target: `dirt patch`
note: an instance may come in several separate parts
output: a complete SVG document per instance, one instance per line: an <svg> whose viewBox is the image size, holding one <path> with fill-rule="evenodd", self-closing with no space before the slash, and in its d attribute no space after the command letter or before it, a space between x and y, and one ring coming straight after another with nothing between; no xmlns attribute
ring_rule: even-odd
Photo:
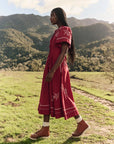
<svg viewBox="0 0 114 144"><path fill-rule="evenodd" d="M81 78L80 78L75 75L70 76L71 79L73 79L85 81L90 82L99 83L99 82L88 80Z"/></svg>
<svg viewBox="0 0 114 144"><path fill-rule="evenodd" d="M90 127L91 128L87 129L83 135L83 137L87 137L91 135L100 135L104 137L108 138L111 133L114 133L114 126L109 126L111 125L105 126L104 125L102 126L103 125L99 126L97 122L96 124L94 121L87 121ZM95 144L113 144L114 143L114 139L110 138L111 139L106 139L105 143L104 141L99 143L99 142Z"/></svg>
<svg viewBox="0 0 114 144"><path fill-rule="evenodd" d="M5 105L6 106L11 105L12 107L16 107L20 106L20 104L14 103L10 101L6 103L2 103L1 105Z"/></svg>
<svg viewBox="0 0 114 144"><path fill-rule="evenodd" d="M33 95L31 96L27 96L30 97L38 97L38 95Z"/></svg>
<svg viewBox="0 0 114 144"><path fill-rule="evenodd" d="M25 97L19 94L14 95L16 96L15 102L16 101L20 101L20 98L24 98Z"/></svg>
<svg viewBox="0 0 114 144"><path fill-rule="evenodd" d="M12 142L16 142L16 140L12 138L8 137L10 138L6 138L6 140L5 140L7 143Z"/></svg>
<svg viewBox="0 0 114 144"><path fill-rule="evenodd" d="M84 80L84 79L77 77L74 75L73 75L69 78L80 80Z"/></svg>
<svg viewBox="0 0 114 144"><path fill-rule="evenodd" d="M72 90L77 93L81 95L83 95L89 98L94 100L94 101L98 102L107 107L111 110L114 111L114 103L107 100L103 99L99 97L97 97L84 91L77 89L73 87L72 86Z"/></svg>
<svg viewBox="0 0 114 144"><path fill-rule="evenodd" d="M0 129L4 128L4 126L0 126Z"/></svg>
<svg viewBox="0 0 114 144"><path fill-rule="evenodd" d="M14 95L17 97L21 97L23 98L25 97L19 94Z"/></svg>
<svg viewBox="0 0 114 144"><path fill-rule="evenodd" d="M97 122L96 124L94 121L88 121L88 123L90 126L90 128L86 131L85 135L95 134L99 134L103 136L105 136L109 134L114 131L114 126L110 125L106 126L102 125L104 126L101 125L100 127Z"/></svg>
<svg viewBox="0 0 114 144"><path fill-rule="evenodd" d="M16 142L16 141L11 134L8 134L4 136L4 139L6 143L15 142Z"/></svg>

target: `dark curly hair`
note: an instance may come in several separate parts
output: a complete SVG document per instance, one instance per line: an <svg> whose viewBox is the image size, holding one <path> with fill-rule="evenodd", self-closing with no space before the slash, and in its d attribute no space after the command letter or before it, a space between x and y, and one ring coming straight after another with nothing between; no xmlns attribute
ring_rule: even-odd
<svg viewBox="0 0 114 144"><path fill-rule="evenodd" d="M67 22L67 19L65 11L61 8L57 7L59 8L55 8L51 11L55 13L58 19L63 26L69 26ZM71 48L69 48L68 53L68 59L71 64L73 64L75 59L75 50L73 37L72 35L71 44Z"/></svg>

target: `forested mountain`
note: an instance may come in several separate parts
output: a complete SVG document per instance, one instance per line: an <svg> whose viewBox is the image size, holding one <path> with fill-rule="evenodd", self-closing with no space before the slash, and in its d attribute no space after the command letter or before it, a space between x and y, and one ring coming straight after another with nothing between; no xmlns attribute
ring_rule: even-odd
<svg viewBox="0 0 114 144"><path fill-rule="evenodd" d="M86 71L113 71L114 73L114 38L109 37L98 41L94 41L90 43L83 45L79 45L81 46L77 47L76 52L76 59L73 66L70 66L71 70Z"/></svg>
<svg viewBox="0 0 114 144"><path fill-rule="evenodd" d="M28 30L30 28L35 28L35 29L42 25L49 25L49 18L46 16L44 17L31 14L32 15L18 14L14 14L16 15L6 16L0 17L0 29L14 28L15 29L20 31L24 31L24 32Z"/></svg>
<svg viewBox="0 0 114 144"><path fill-rule="evenodd" d="M26 31L31 28L35 28L35 29L42 25L49 25L50 23L50 17L48 16L43 16L45 17L42 16L30 14L31 15L21 14L14 14L16 15L5 16L1 16L0 19L0 29L12 28L16 29L20 31ZM109 22L103 21L102 21L94 19L84 19L80 20L73 17L69 18L68 17L68 22L70 27L83 26L91 25L97 23L107 23Z"/></svg>
<svg viewBox="0 0 114 144"><path fill-rule="evenodd" d="M73 17L69 18L68 17L68 22L70 26L71 27L84 26L93 25L91 24L101 23L105 24L109 22L95 19L90 18L92 19L88 18L79 20L81 19L77 19Z"/></svg>
<svg viewBox="0 0 114 144"><path fill-rule="evenodd" d="M29 15L22 15L16 14L18 15L13 15L5 17L0 17L0 69L13 70L30 70L34 71L43 70L46 60L46 58L48 54L49 46L49 42L50 38L57 27L51 25L48 16L42 17L43 16ZM109 65L109 61L113 61L114 47L114 24L108 24L107 22L95 20L96 19L91 19L79 20L75 18L68 18L68 22L72 29L75 44L76 48L76 60L73 67L69 65L70 70L87 71L102 71L106 70L104 65ZM109 55L110 53L110 57L109 59Z"/></svg>
<svg viewBox="0 0 114 144"><path fill-rule="evenodd" d="M107 24L96 23L98 24L89 25L91 26L86 26L76 27L72 28L73 33L75 40L75 45L77 46L81 44L84 44L98 40L100 40L109 36L112 36L113 31L113 27L111 25Z"/></svg>

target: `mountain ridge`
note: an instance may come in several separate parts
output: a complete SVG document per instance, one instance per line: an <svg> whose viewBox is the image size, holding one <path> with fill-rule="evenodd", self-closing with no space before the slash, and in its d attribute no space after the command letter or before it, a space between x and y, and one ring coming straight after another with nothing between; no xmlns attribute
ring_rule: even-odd
<svg viewBox="0 0 114 144"><path fill-rule="evenodd" d="M0 69L11 70L21 70L36 71L43 70L46 60L47 55L49 50L49 42L53 32L58 28L50 24L49 16L44 16L44 17L36 15L16 14L17 15L13 15L6 17L0 17ZM108 59L112 59L113 52L114 30L114 25L103 21L97 21L94 19L81 21L74 18L69 18L69 24L71 27L73 34L74 41L76 48L76 53L77 57L75 63L75 67L73 67L69 66L70 70L89 71L103 71L105 63L108 65L109 64ZM108 52L109 51L111 57L105 60L105 56L109 57ZM108 67L109 68L110 64Z"/></svg>
<svg viewBox="0 0 114 144"><path fill-rule="evenodd" d="M12 15L6 16L1 16L0 19L0 29L9 28L16 28L18 24L19 25L22 25L20 26L18 26L18 30L21 30L22 31L27 28L31 28L33 26L41 25L41 24L45 25L49 25L50 23L49 16L43 16L31 14L16 14ZM97 23L106 23L110 24L107 22L102 20L98 20L94 18L78 19L74 17L69 17L71 18L67 18L68 22L70 27L83 26L91 25ZM23 25L24 28L23 29L21 28L20 27ZM5 26L4 24L5 22Z"/></svg>

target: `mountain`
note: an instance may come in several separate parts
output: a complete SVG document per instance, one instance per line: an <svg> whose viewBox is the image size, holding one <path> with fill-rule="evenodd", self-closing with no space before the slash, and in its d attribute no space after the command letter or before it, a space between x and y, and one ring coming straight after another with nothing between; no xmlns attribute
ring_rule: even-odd
<svg viewBox="0 0 114 144"><path fill-rule="evenodd" d="M36 28L40 26L38 25L49 25L49 18L46 16L44 17L31 14L30 15L20 14L14 14L16 15L4 16L0 17L0 29L4 29L11 28L16 29L20 31L26 31L30 28L34 28L34 27Z"/></svg>
<svg viewBox="0 0 114 144"><path fill-rule="evenodd" d="M2 29L4 30L0 30L0 50L3 50L4 51L4 55L8 56L6 57L11 57L13 58L17 56L19 54L23 54L23 51L29 51L30 47L32 50L33 41L23 33L14 29Z"/></svg>
<svg viewBox="0 0 114 144"><path fill-rule="evenodd" d="M87 44L87 43L95 41L100 40L109 36L112 36L113 31L113 27L112 26L108 24L97 23L89 26L76 27L72 28L74 39L75 37L75 45L78 46L81 44Z"/></svg>
<svg viewBox="0 0 114 144"><path fill-rule="evenodd" d="M51 37L53 33L57 27L50 24L49 17L47 16L44 17L35 15L15 14L17 15L13 15L4 17L0 17L0 69L17 70L25 70L36 71L43 70L45 64L49 49L49 42ZM91 71L103 71L104 62L108 64L108 60L104 61L106 54L102 53L103 46L106 47L110 46L108 47L110 48L106 51L112 53L110 58L112 58L113 52L114 38L114 25L103 21L99 21L94 19L89 19L79 20L75 18L68 18L69 25L73 28L72 29L74 41L76 48L76 52L77 58L75 62L75 69L73 68L69 65L70 70ZM89 65L85 64L85 62L87 63L91 62L93 63ZM96 48L97 50L97 57L95 54ZM78 65L77 67L76 63L80 64ZM102 58L99 56L101 54ZM103 57L103 61L101 60ZM97 64L96 66L96 62L97 60ZM89 67L93 64L93 66Z"/></svg>
<svg viewBox="0 0 114 144"><path fill-rule="evenodd" d="M69 69L72 71L97 71L114 72L114 38L108 37L110 38L107 38L97 41L92 42L84 45L80 45L76 50L76 59L73 66L71 65L69 65Z"/></svg>
<svg viewBox="0 0 114 144"><path fill-rule="evenodd" d="M31 28L37 28L42 25L50 25L50 21L49 18L50 20L49 16L44 16L44 17L42 16L30 14L29 15L23 14L14 14L16 15L5 16L1 16L0 19L0 29L12 28L16 29L20 31L24 31L24 32ZM68 17L68 22L70 27L82 26L86 26L98 23L107 23L109 22L103 21L102 21L94 19L84 19L80 20L73 17L69 18Z"/></svg>
<svg viewBox="0 0 114 144"><path fill-rule="evenodd" d="M29 70L33 69L32 66L33 64L34 66L34 62L39 66L45 62L47 54L47 52L41 52L35 49L34 49L33 45L34 45L33 41L27 36L24 33L14 29L0 29L0 69L5 69L20 70L20 66L21 68L21 70ZM40 58L42 58L42 63L40 59ZM35 60L32 59L36 58L35 59ZM40 62L40 65L39 64ZM38 68L39 70L39 67Z"/></svg>
<svg viewBox="0 0 114 144"><path fill-rule="evenodd" d="M68 17L68 22L71 28L72 27L83 26L87 26L98 23L106 24L107 23L108 25L108 22L106 21L99 20L91 18L90 20L90 18L82 19L80 20L73 17L69 18Z"/></svg>
<svg viewBox="0 0 114 144"><path fill-rule="evenodd" d="M11 70L19 70L36 71L43 70L46 60L48 53L49 52L44 51L40 51L35 48L34 46L35 44L31 38L27 36L22 32L12 29L3 29L5 30L0 30L0 69ZM71 65L69 65L69 70L72 71L107 71L112 70L112 63L109 63L113 61L114 49L113 50L114 42L114 38L111 37L107 38L109 37L96 41L95 41L84 44L78 45L76 48L76 59L73 66ZM42 43L43 47L44 45L44 40Z"/></svg>

